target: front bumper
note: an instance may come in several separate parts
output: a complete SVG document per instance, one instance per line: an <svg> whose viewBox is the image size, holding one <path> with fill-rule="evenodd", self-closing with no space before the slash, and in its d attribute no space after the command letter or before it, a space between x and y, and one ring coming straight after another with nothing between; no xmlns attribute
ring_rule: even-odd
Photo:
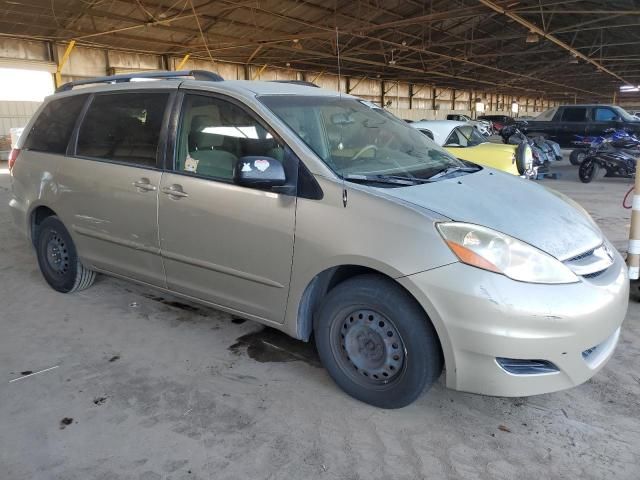
<svg viewBox="0 0 640 480"><path fill-rule="evenodd" d="M457 390L497 396L525 396L545 393L573 387L586 381L602 368L613 353L618 340L619 330L627 312L629 283L623 260L617 252L615 262L608 270L596 278L582 279L579 283L563 285L544 285L516 282L504 276L457 263L401 278L399 282L417 298L431 318L439 334L445 358L447 386ZM553 363L559 370L553 373L517 375L506 372L496 361L497 357L512 359L545 360Z"/></svg>

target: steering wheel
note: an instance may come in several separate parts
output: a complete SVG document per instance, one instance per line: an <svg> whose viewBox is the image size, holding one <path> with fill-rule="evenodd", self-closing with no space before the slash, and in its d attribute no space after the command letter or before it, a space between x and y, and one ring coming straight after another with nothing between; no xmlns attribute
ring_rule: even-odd
<svg viewBox="0 0 640 480"><path fill-rule="evenodd" d="M370 144L369 144L360 149L352 158L351 160L353 161L359 159L363 154L369 150L373 150L377 153L378 148L376 145Z"/></svg>

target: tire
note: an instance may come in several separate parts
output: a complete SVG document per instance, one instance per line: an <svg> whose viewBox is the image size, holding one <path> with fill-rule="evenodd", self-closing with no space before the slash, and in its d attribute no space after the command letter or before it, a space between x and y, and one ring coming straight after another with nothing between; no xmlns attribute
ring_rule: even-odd
<svg viewBox="0 0 640 480"><path fill-rule="evenodd" d="M78 258L76 249L72 239L64 225L57 216L49 216L37 227L35 244L39 267L45 280L54 290L64 293L71 293L85 289L92 285L95 279L95 272L85 267Z"/></svg>
<svg viewBox="0 0 640 480"><path fill-rule="evenodd" d="M519 175L523 175L527 172L527 168L525 156L525 152L528 145L523 142L517 145L516 152L516 165Z"/></svg>
<svg viewBox="0 0 640 480"><path fill-rule="evenodd" d="M314 337L320 359L331 377L346 393L359 400L378 407L390 409L403 407L411 403L437 380L442 371L443 363L442 353L438 337L430 321L418 303L398 284L379 275L368 274L354 277L339 284L326 295L314 316Z"/></svg>
<svg viewBox="0 0 640 480"><path fill-rule="evenodd" d="M584 160L586 156L586 151L583 149L575 149L571 152L569 160L571 164L574 165L580 165Z"/></svg>
<svg viewBox="0 0 640 480"><path fill-rule="evenodd" d="M601 176L601 167L592 159L585 159L581 164L579 168L579 178L582 183L589 183L595 179Z"/></svg>

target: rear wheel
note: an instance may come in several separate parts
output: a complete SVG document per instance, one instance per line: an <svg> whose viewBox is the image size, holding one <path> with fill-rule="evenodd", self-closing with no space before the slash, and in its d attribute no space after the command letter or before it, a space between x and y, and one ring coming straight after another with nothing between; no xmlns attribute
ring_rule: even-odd
<svg viewBox="0 0 640 480"><path fill-rule="evenodd" d="M410 404L440 376L443 363L440 345L435 330L419 305L407 292L394 282L378 275L363 275L349 279L335 287L324 299L314 318L314 334L318 352L323 364L336 383L350 395L361 401L383 408L399 408Z"/></svg>
<svg viewBox="0 0 640 480"><path fill-rule="evenodd" d="M586 151L581 149L574 149L571 153L569 159L571 164L574 165L580 165L584 160L586 156Z"/></svg>
<svg viewBox="0 0 640 480"><path fill-rule="evenodd" d="M69 293L85 289L92 285L95 279L95 272L86 268L78 259L76 249L70 235L62 222L55 216L49 216L37 227L35 243L38 263L43 276L49 285L54 289L63 293Z"/></svg>

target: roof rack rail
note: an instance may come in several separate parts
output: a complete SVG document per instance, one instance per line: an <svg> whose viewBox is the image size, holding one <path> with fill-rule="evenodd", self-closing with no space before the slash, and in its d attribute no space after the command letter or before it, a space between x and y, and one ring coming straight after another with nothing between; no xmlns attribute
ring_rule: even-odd
<svg viewBox="0 0 640 480"><path fill-rule="evenodd" d="M158 71L136 72L88 79L69 82L62 85L56 89L56 93L72 90L75 87L81 85L87 85L103 83L118 83L129 82L135 79L165 79L187 77L192 77L196 80L209 81L224 81L223 77L213 72L202 70L183 70L181 71Z"/></svg>
<svg viewBox="0 0 640 480"><path fill-rule="evenodd" d="M316 84L314 83L309 81L299 80L271 80L271 82L280 83L288 83L292 84L308 86L317 88L321 88Z"/></svg>

